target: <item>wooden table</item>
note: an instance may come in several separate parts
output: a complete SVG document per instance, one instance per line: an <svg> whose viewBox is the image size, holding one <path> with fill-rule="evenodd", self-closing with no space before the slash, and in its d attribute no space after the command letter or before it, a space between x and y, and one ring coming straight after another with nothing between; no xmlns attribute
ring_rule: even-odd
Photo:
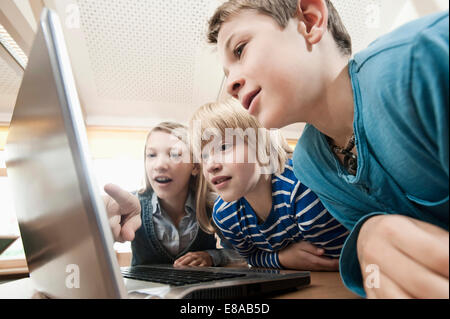
<svg viewBox="0 0 450 319"><path fill-rule="evenodd" d="M360 297L352 293L343 285L338 272L311 272L311 284L296 291L286 293L273 297L276 299L349 299L360 298ZM41 297L33 288L30 278L22 279L0 284L0 299L10 299L19 298L24 299L37 298Z"/></svg>
<svg viewBox="0 0 450 319"><path fill-rule="evenodd" d="M275 299L358 299L362 298L353 293L344 286L340 277L339 272L311 272L311 281L310 285L295 291L276 296Z"/></svg>

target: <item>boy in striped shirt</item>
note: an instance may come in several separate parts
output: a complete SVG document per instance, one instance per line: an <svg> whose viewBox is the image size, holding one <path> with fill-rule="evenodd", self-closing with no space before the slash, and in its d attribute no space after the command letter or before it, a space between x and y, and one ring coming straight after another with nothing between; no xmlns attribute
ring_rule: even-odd
<svg viewBox="0 0 450 319"><path fill-rule="evenodd" d="M312 191L295 177L290 158L292 151L283 138L276 132L266 130L240 106L238 101L231 99L223 103L206 104L197 111L191 120L191 131L193 139L194 154L201 154L201 162L204 178L209 185L219 195L214 203L212 218L205 213L197 213L199 224L204 230L212 232L211 219L227 241L245 258L250 265L258 267L300 269L298 270L336 270L342 246L348 234L348 230L332 217ZM329 259L330 263L321 269L306 266L295 250L301 249L297 244L305 242L313 243L317 255ZM202 200L202 191L198 195L198 200Z"/></svg>

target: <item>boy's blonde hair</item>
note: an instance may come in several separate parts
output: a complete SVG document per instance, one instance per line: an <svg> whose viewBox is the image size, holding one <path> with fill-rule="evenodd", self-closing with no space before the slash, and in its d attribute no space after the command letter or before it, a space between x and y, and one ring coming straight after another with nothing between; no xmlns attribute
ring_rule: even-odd
<svg viewBox="0 0 450 319"><path fill-rule="evenodd" d="M186 126L179 123L166 121L160 123L151 129L147 135L145 144L144 153L145 186L139 191L140 195L152 189L145 167L146 159L146 151L149 138L152 133L159 131L165 132L173 135L186 144L190 150L190 145L189 140L188 129ZM196 215L198 220L199 210L200 214L207 215L207 212L211 210L215 199L215 194L211 194L209 189L204 189L205 182L201 171L195 176L191 176L189 183L189 192L193 192L195 194L196 204ZM192 152L190 152L190 158L192 163ZM199 194L202 193L202 197L199 199ZM198 166L200 164L193 164Z"/></svg>
<svg viewBox="0 0 450 319"><path fill-rule="evenodd" d="M214 103L208 103L200 107L193 115L190 120L190 128L191 146L193 150L194 158L201 166L201 158L202 150L208 142L207 137L205 140L205 132L211 132L219 135L224 138L227 134L227 130L231 130L254 150L256 151L256 159L262 167L268 160L269 173L283 173L286 161L292 156L293 151L281 134L279 130L267 130L252 116L243 108L238 100L231 98L224 102ZM211 222L211 216L207 216L206 211L198 211L197 218L202 229L210 233L214 232ZM198 200L204 201L210 187L202 173L201 186L197 195ZM248 134L248 132L254 132L254 134Z"/></svg>
<svg viewBox="0 0 450 319"><path fill-rule="evenodd" d="M209 43L216 44L219 32L223 23L224 23L232 16L245 9L251 9L271 17L283 28L286 27L290 18L294 18L297 14L297 8L298 0L228 0L219 7L209 21L207 38ZM324 0L328 10L328 23L327 28L332 35L341 53L345 56L351 56L352 52L351 38L346 29L339 15L330 0Z"/></svg>

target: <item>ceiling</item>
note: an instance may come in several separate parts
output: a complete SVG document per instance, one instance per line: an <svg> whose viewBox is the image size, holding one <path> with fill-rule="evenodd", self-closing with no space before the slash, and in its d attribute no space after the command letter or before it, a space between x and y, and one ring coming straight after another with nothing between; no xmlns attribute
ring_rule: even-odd
<svg viewBox="0 0 450 319"><path fill-rule="evenodd" d="M87 125L122 128L148 128L163 120L173 120L184 123L198 106L225 96L221 90L224 77L214 48L207 44L205 39L207 20L222 0L132 0L0 0L0 22L22 50L26 57L30 44L30 30L35 31L40 7L35 3L41 3L55 10L60 16L76 82ZM414 18L448 8L448 1L400 0L335 0L334 3L352 37L354 53L361 50L377 37ZM0 122L7 126L10 120L22 76L23 70L0 45ZM303 124L295 124L284 129L284 135L289 138L299 138ZM18 25L17 20L22 20L22 25Z"/></svg>

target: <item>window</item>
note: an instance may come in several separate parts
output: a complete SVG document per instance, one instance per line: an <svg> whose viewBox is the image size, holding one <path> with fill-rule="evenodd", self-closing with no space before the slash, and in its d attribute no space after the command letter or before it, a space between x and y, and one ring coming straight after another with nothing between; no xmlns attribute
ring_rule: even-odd
<svg viewBox="0 0 450 319"><path fill-rule="evenodd" d="M106 183L114 183L128 191L132 191L140 189L144 184L144 164L143 162L144 144L147 131L129 131L94 129L88 129L88 141L91 152L94 177L101 194L105 194L103 187ZM0 128L0 235L20 235L17 218L15 214L12 191L9 184L6 172L4 148L7 132L7 128ZM24 252L21 240L19 239L4 252L0 257L0 259L21 259L25 258ZM115 243L114 247L117 252L131 252L130 243Z"/></svg>
<svg viewBox="0 0 450 319"><path fill-rule="evenodd" d="M18 224L15 213L14 208L11 190L9 186L8 179L7 177L0 177L0 196L1 214L0 231L0 235L20 235ZM1 256L0 254L0 259L21 259L25 258L25 257L21 240L16 240Z"/></svg>
<svg viewBox="0 0 450 319"><path fill-rule="evenodd" d="M139 190L144 184L144 168L143 159L139 160L133 159L93 159L93 169L98 187L100 188L102 196L104 193L103 186L108 183L113 183L128 191L132 191ZM121 243L118 242L113 245L117 252L131 252L131 247L130 242Z"/></svg>

